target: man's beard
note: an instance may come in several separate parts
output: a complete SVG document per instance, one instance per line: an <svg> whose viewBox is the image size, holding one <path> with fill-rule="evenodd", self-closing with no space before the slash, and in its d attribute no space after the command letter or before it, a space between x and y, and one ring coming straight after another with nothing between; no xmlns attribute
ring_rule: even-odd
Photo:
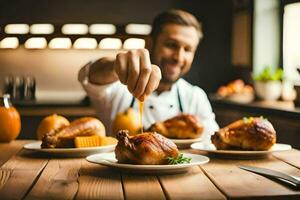
<svg viewBox="0 0 300 200"><path fill-rule="evenodd" d="M165 74L162 74L162 78L161 78L160 82L167 84L174 84L176 81L177 83L177 80L181 77L179 76L174 80L173 80L165 76L163 75Z"/></svg>
<svg viewBox="0 0 300 200"><path fill-rule="evenodd" d="M170 64L175 65L179 65L177 61L173 60L169 60L166 59L162 60L161 64L162 68L161 69L162 73L162 77L161 81L162 83L171 84L175 83L181 76L180 72L177 77L172 79L172 78L168 76L167 72L164 72L165 67L163 66Z"/></svg>

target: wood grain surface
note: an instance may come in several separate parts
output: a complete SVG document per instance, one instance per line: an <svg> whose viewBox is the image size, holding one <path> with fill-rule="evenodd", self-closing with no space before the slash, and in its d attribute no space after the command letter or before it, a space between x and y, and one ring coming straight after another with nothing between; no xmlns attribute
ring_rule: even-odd
<svg viewBox="0 0 300 200"><path fill-rule="evenodd" d="M243 170L238 167L241 165L247 165L274 169L292 175L300 177L300 151L294 149L290 151L281 152L262 159L242 160L233 160L210 157L210 162L204 165L191 167L187 172L175 174L138 174L119 171L103 166L87 162L84 158L60 158L29 151L22 149L23 145L29 141L16 140L10 143L0 143L0 199L83 199L132 200L136 199L143 200L161 199L162 200L168 199L172 200L189 199L300 199L300 191L272 179ZM198 152L189 150L185 151L196 153Z"/></svg>

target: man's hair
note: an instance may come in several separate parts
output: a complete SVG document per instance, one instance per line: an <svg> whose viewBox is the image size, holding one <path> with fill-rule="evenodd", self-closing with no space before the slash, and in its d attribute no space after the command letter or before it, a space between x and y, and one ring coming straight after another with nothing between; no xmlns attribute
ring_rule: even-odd
<svg viewBox="0 0 300 200"><path fill-rule="evenodd" d="M154 40L156 40L157 36L160 34L163 29L164 26L170 24L174 24L186 26L190 26L195 28L198 34L200 40L203 36L202 30L202 26L200 22L191 14L185 11L177 9L171 9L173 10L166 11L162 13L155 17L152 26L152 30L151 35Z"/></svg>

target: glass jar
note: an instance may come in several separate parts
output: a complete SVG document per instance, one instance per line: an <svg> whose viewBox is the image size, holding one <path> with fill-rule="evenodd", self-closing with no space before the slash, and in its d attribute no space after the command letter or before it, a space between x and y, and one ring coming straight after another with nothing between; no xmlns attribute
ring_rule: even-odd
<svg viewBox="0 0 300 200"><path fill-rule="evenodd" d="M19 113L12 105L10 101L10 96L9 94L5 94L2 96L0 96L0 142L9 142L17 138L20 133L21 127L21 122Z"/></svg>

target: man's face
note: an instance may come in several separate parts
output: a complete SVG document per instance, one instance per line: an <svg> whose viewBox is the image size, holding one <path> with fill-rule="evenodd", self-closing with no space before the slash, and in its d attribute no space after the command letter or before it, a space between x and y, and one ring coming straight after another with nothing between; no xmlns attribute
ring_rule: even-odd
<svg viewBox="0 0 300 200"><path fill-rule="evenodd" d="M174 24L169 24L164 26L162 31L157 37L156 41L154 41L152 50L151 54L152 58L152 62L160 67L162 73L162 77L161 82L166 83L173 83L177 81L181 77L189 71L194 57L195 52L199 42L199 37L195 28L190 26L185 26Z"/></svg>

